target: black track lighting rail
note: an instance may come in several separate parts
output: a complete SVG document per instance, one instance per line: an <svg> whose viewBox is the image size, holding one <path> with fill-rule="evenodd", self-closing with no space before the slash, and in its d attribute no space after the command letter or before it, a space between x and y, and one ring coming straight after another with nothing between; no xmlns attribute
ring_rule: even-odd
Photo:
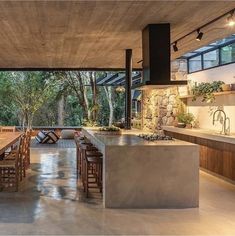
<svg viewBox="0 0 235 236"><path fill-rule="evenodd" d="M209 25L212 24L217 21L225 17L230 14L233 15L235 11L235 8L233 8L233 9L227 12L222 15L221 15L214 19L210 21L199 27L198 27L185 35L179 38L172 43L171 44L171 45L175 45L175 43L180 41L185 38L194 33L196 33Z"/></svg>

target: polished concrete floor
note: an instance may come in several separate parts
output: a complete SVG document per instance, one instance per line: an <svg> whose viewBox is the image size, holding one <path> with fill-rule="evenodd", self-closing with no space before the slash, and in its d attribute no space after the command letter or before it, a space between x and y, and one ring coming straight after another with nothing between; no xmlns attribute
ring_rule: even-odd
<svg viewBox="0 0 235 236"><path fill-rule="evenodd" d="M169 210L159 209L145 209L141 210L133 209L103 209L101 203L101 199L99 194L93 193L94 199L86 200L80 188L77 190L75 167L75 149L42 149L36 148L31 150L32 160L31 170L28 173L28 177L21 185L20 192L16 193L0 192L0 234L47 235L51 234L58 235L84 235L88 234L97 235L117 235L124 234L139 235L156 234L169 235L235 235L235 186L204 173L200 173L200 209L194 209Z"/></svg>

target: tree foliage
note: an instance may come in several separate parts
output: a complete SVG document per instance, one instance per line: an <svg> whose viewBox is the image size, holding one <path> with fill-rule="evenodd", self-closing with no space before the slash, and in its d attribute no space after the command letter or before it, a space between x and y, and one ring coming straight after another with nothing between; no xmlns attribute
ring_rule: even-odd
<svg viewBox="0 0 235 236"><path fill-rule="evenodd" d="M124 94L115 93L115 88L111 87L105 88L97 86L96 81L98 77L103 75L104 72L67 71L45 72L35 71L31 72L0 72L0 125L18 125L30 127L33 126L53 126L57 125L74 126L80 126L86 123L92 124L96 123L100 125L107 125L119 120L124 117Z"/></svg>

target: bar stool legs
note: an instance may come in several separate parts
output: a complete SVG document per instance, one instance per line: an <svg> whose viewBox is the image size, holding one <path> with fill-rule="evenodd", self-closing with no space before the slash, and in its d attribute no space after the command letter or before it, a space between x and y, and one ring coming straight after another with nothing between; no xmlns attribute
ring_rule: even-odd
<svg viewBox="0 0 235 236"><path fill-rule="evenodd" d="M81 168L82 166L81 173L81 177L83 185L84 192L86 193L86 197L90 196L89 195L89 189L92 188L98 188L101 193L102 191L102 153L99 152L98 149L91 145L87 143L84 143L80 145L80 151L82 163Z"/></svg>

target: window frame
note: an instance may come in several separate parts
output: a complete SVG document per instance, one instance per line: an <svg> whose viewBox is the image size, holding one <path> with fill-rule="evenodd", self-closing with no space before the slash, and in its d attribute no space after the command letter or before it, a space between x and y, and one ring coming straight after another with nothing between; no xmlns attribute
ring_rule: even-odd
<svg viewBox="0 0 235 236"><path fill-rule="evenodd" d="M208 52L204 52L202 55L203 68L204 70L213 68L219 66L221 61L220 58L221 60L221 50L217 48L214 48L214 49ZM214 66L206 67L205 66L205 60L206 62L205 58L205 54L212 52L214 51L216 51L214 52L218 51L218 64Z"/></svg>
<svg viewBox="0 0 235 236"><path fill-rule="evenodd" d="M235 61L230 62L222 64L221 55L221 51L223 47L231 45L235 43L235 39L232 40L223 44L212 47L212 48L196 54L187 58L187 73L190 74L198 72L205 70L208 70L214 68L235 63ZM215 51L218 50L219 56L219 60L218 65L207 68L204 68L204 54L205 54L212 51ZM189 60L195 57L199 57L197 56L201 56L201 67L202 69L196 71L190 72L189 71Z"/></svg>
<svg viewBox="0 0 235 236"><path fill-rule="evenodd" d="M187 62L188 66L188 73L192 73L200 71L204 70L203 69L203 57L201 53L199 54L198 54L189 58L188 58ZM191 72L189 72L190 70L190 65L189 64L191 63L189 63L191 59L196 58L196 57L200 57L200 63L198 64L202 64L199 66L202 68Z"/></svg>

